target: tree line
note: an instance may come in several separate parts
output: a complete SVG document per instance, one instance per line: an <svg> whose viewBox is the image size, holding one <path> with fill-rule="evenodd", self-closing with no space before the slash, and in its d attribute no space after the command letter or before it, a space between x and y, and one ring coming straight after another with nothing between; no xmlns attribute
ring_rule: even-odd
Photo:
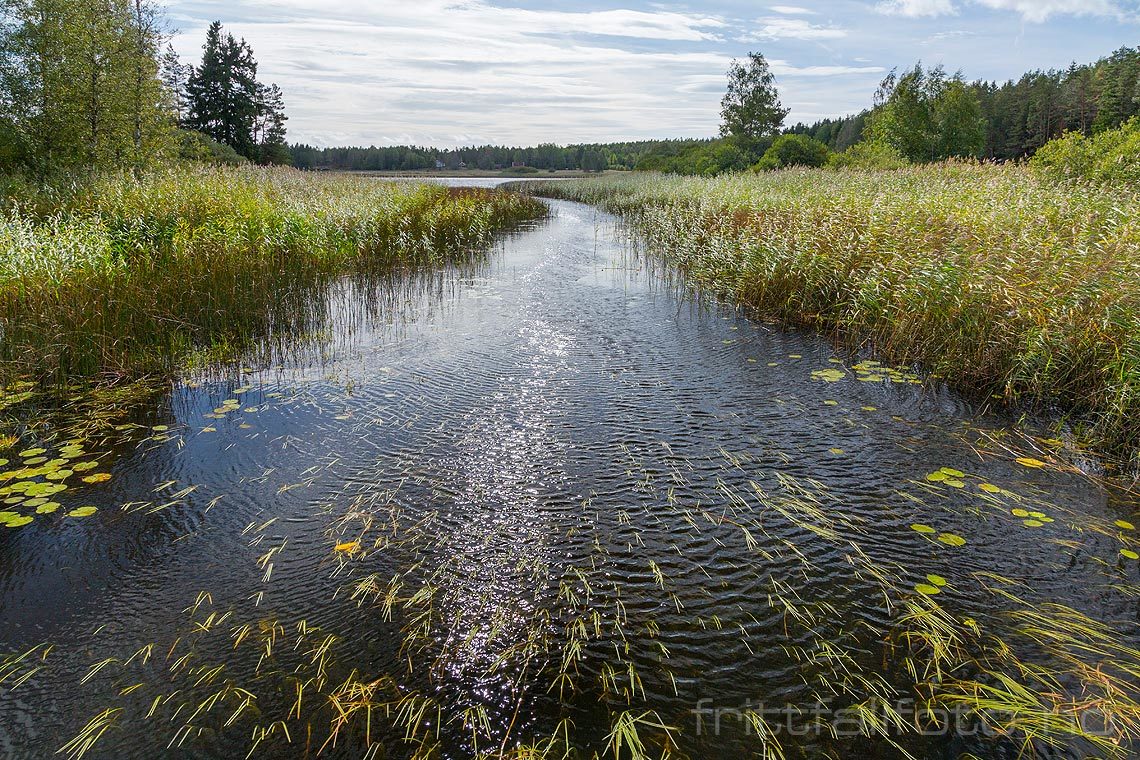
<svg viewBox="0 0 1140 760"><path fill-rule="evenodd" d="M546 144L533 147L513 147L489 145L449 149L409 146L375 147L345 147L319 148L304 144L292 145L290 149L295 167L310 169L382 171L418 171L438 169L456 170L465 169L498 170L527 167L543 171L571 170L600 171L607 169L633 169L642 156L665 144L694 144L705 141L692 140L684 141L660 140L611 143L578 144L565 146Z"/></svg>
<svg viewBox="0 0 1140 760"><path fill-rule="evenodd" d="M169 45L170 32L161 6L153 0L0 0L0 170L29 172L42 176L55 173L129 168L138 171L182 157L214 160L283 163L288 161L283 98L280 88L257 81L257 65L249 45L223 33L220 22L210 26L200 65L183 65Z"/></svg>

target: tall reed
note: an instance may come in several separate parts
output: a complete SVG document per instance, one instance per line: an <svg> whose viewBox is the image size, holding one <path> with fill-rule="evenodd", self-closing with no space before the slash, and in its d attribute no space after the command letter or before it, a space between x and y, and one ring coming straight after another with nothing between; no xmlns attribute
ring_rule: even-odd
<svg viewBox="0 0 1140 760"><path fill-rule="evenodd" d="M1037 178L1024 167L951 163L892 172L799 170L708 179L645 175L536 185L530 192L592 203L630 219L646 241L697 285L753 306L763 317L836 331L854 346L868 344L894 362L916 362L959 387L1067 413L1080 423L1091 442L1107 450L1135 455L1140 447L1140 196L1133 188L1110 189L1054 183Z"/></svg>
<svg viewBox="0 0 1140 760"><path fill-rule="evenodd" d="M274 331L302 330L315 309L322 308L317 289L346 272L383 272L398 268L435 266L465 260L510 225L545 214L545 207L535 200L501 192L379 182L371 179L304 174L289 170L180 168L138 180L128 176L109 176L78 186L41 188L7 197L0 227L0 375L66 378L107 372L130 373L166 367L191 348L207 347L214 341L238 342Z"/></svg>

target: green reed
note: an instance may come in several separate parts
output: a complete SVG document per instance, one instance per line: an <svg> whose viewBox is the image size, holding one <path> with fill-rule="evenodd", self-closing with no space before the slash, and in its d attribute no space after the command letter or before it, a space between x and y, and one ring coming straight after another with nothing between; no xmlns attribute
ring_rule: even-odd
<svg viewBox="0 0 1140 760"><path fill-rule="evenodd" d="M166 370L190 352L219 344L241 346L273 334L310 332L326 310L320 292L345 273L379 273L465 262L504 228L546 213L539 202L503 192L378 182L373 179L305 174L291 170L179 168L137 180L128 175L109 176L76 186L28 189L7 197L0 225L0 375L62 378Z"/></svg>
<svg viewBox="0 0 1140 760"><path fill-rule="evenodd" d="M1024 167L950 163L892 172L800 170L709 179L645 175L534 185L529 192L592 203L630 219L644 241L696 285L755 307L761 317L834 331L854 346L867 345L894 362L919 363L958 387L1069 414L1101 449L1135 455L1140 443L1140 281L1140 196L1133 190L1056 184L1040 179Z"/></svg>

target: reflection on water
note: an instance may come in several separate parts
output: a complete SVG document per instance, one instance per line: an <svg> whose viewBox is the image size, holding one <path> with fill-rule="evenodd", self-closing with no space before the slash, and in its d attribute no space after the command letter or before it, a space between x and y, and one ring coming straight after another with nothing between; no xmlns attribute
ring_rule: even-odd
<svg viewBox="0 0 1140 760"><path fill-rule="evenodd" d="M469 757L567 737L587 755L604 750L627 719L658 756L747 757L759 751L761 727L702 711L750 704L845 707L912 692L915 681L986 680L963 667L933 677L932 632L947 615L961 628L949 649L1017 635L1048 600L1109 624L1099 651L1136 645L1138 565L1124 554L1136 548L1135 500L1116 495L1026 443L958 397L895 370L838 356L824 339L760 325L731 310L680 298L665 276L621 246L613 218L562 202L548 223L505 239L487 264L430 275L341 281L324 293L311 330L250 355L245 368L207 371L166 393L99 452L109 479L60 492L61 511L20 529L0 529L0 651L31 654L0 667L0 752L11 757L51 757L70 737L98 737L87 757L123 758L268 756L387 757ZM855 738L814 730L781 738L787 756L899 757L895 740ZM986 739L906 737L898 741L917 757L1001 753ZM1019 655L1054 668L1061 645L1039 639ZM83 519L63 516L81 505L99 510ZM1069 742L1053 754L1076 757L1082 748ZM1128 649L1113 649L1113 660L1128 664Z"/></svg>

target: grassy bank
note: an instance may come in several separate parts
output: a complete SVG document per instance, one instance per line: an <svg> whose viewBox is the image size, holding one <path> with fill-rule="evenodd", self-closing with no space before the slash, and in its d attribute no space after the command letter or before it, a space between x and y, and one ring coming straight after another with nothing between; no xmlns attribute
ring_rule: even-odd
<svg viewBox="0 0 1140 760"><path fill-rule="evenodd" d="M529 192L593 203L630 219L647 243L695 283L754 307L765 317L835 331L852 344L868 345L893 362L916 362L960 388L1062 411L1079 422L1087 439L1105 449L1134 455L1140 444L1140 194L1045 182L1023 167L947 164L892 172L795 171L705 179L650 175L530 186Z"/></svg>
<svg viewBox="0 0 1140 760"><path fill-rule="evenodd" d="M304 174L289 170L237 169L179 169L137 180L124 174L75 185L29 188L9 182L0 229L0 377L74 378L102 373L132 374L166 368L190 351L259 339L269 333L305 330L309 315L324 308L315 291L344 272L381 273L404 267L427 267L464 260L507 227L546 213L540 202L501 192L379 182L375 179Z"/></svg>

